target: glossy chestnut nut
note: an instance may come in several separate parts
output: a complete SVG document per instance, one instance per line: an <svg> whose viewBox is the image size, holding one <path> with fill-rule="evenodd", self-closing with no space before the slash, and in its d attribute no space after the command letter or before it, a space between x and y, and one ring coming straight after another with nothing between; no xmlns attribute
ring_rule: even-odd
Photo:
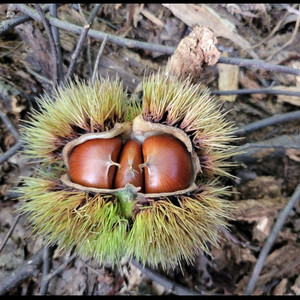
<svg viewBox="0 0 300 300"><path fill-rule="evenodd" d="M183 143L177 139L170 135L164 134L160 134L158 135L154 135L146 138L142 146L142 150L144 162L143 167L144 167L145 193L161 193L172 192L189 187L192 177L192 164L190 155Z"/></svg>
<svg viewBox="0 0 300 300"><path fill-rule="evenodd" d="M75 147L71 153L69 159L69 174L72 181L84 186L105 189L111 189L113 186L113 182L116 170L117 162L122 145L122 138L119 136L108 139L93 139L82 143Z"/></svg>
<svg viewBox="0 0 300 300"><path fill-rule="evenodd" d="M141 187L141 192L143 192L143 175L141 170L138 166L143 163L142 154L142 149L141 145L138 141L134 140L128 140L125 144L123 148L121 153L119 162L120 166L117 171L116 174L114 186L116 188L120 188L125 187L126 183L130 183L136 187Z"/></svg>

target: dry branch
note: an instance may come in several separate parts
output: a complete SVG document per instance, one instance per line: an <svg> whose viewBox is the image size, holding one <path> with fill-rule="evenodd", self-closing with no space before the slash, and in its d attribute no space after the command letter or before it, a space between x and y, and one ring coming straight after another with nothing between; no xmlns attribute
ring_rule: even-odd
<svg viewBox="0 0 300 300"><path fill-rule="evenodd" d="M72 57L68 71L66 75L65 81L68 81L69 77L70 78L74 71L77 61L77 60L82 49L86 38L94 19L96 16L100 8L100 4L97 4L94 8L90 15L86 25L83 28L81 33L75 50L72 56Z"/></svg>
<svg viewBox="0 0 300 300"><path fill-rule="evenodd" d="M21 266L13 272L12 271L12 276L4 279L0 284L0 295L4 295L16 287L17 287L21 284L27 279L31 277L36 277L40 270L39 270L43 260L43 255L44 249L41 249L26 261L26 263Z"/></svg>
<svg viewBox="0 0 300 300"><path fill-rule="evenodd" d="M161 45L138 41L130 39L120 37L94 30L90 29L87 35L99 40L103 40L107 34L107 41L111 42L123 47L141 49L156 52L162 53L167 55L171 55L175 52L175 48ZM242 66L247 67L260 69L272 72L278 72L297 75L300 75L300 70L298 69L267 63L258 60L250 59L231 58L225 57L220 57L218 61L220 63L230 64ZM82 31L82 27L51 17L47 17L50 24L64 30L72 32L80 35ZM15 7L23 13L29 16L33 19L41 22L41 18L39 16L34 10L23 4L15 4Z"/></svg>
<svg viewBox="0 0 300 300"><path fill-rule="evenodd" d="M300 119L300 110L296 111L295 111L287 113L274 115L272 117L257 121L243 127L234 132L234 135L238 136L242 136L257 130L270 126L286 122L290 122L295 120Z"/></svg>
<svg viewBox="0 0 300 300"><path fill-rule="evenodd" d="M2 21L0 24L0 35L1 35L13 28L28 21L30 21L30 17L26 15L22 15L11 19ZM47 4L42 7L42 9L45 13L46 12L48 11L51 4Z"/></svg>
<svg viewBox="0 0 300 300"><path fill-rule="evenodd" d="M7 116L0 110L0 118L1 118L3 122L12 134L16 141L20 140L19 139L19 134L18 132Z"/></svg>
<svg viewBox="0 0 300 300"><path fill-rule="evenodd" d="M0 158L0 165L6 161L11 157L17 153L21 148L23 145L24 144L20 141L19 140L16 144L3 154L2 155Z"/></svg>
<svg viewBox="0 0 300 300"><path fill-rule="evenodd" d="M263 267L264 262L281 229L283 226L285 221L291 210L300 198L300 184L298 184L292 196L287 204L281 212L278 217L269 236L266 241L260 253L255 266L252 273L246 290L244 295L250 295L253 291L258 277Z"/></svg>
<svg viewBox="0 0 300 300"><path fill-rule="evenodd" d="M56 50L55 43L52 32L50 26L49 22L46 17L45 14L41 8L39 4L34 4L35 7L41 18L41 20L44 26L49 39L50 46L51 52L51 56L53 60L52 66L53 66L52 74L53 86L55 87L57 83L57 74L58 58Z"/></svg>
<svg viewBox="0 0 300 300"><path fill-rule="evenodd" d="M62 84L64 80L63 63L63 59L61 50L60 39L59 31L57 27L55 26L51 26L51 28L55 44L56 51L57 55L57 70L58 76L57 81L58 79L58 85L60 85ZM50 14L52 17L57 18L57 4L50 4L49 10Z"/></svg>
<svg viewBox="0 0 300 300"><path fill-rule="evenodd" d="M147 267L143 267L140 263L132 259L131 263L143 273L151 279L157 282L166 288L167 291L172 293L176 295L202 295L202 293L198 293L185 288L179 285L174 282L169 280Z"/></svg>
<svg viewBox="0 0 300 300"><path fill-rule="evenodd" d="M296 97L300 97L300 90L299 92L275 89L276 88L263 88L259 89L250 89L230 90L216 90L211 92L212 94L217 95L236 95L255 94L265 94L282 95L286 95Z"/></svg>

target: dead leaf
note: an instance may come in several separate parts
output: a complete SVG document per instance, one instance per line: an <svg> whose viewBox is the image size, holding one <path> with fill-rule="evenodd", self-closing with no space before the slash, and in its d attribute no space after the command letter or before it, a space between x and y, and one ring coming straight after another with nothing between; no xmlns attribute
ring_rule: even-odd
<svg viewBox="0 0 300 300"><path fill-rule="evenodd" d="M262 87L257 83L258 82L254 80L247 74L249 73L239 73L239 82L242 86L243 88L248 89L259 89ZM265 95L263 94L252 94L251 97L252 98L256 100L261 100L265 98Z"/></svg>
<svg viewBox="0 0 300 300"><path fill-rule="evenodd" d="M198 25L202 26L206 26L212 29L217 37L220 36L229 39L234 43L239 46L244 50L248 52L253 58L258 59L258 57L253 50L249 49L251 46L248 41L238 34L234 24L230 21L219 16L217 12L205 4L162 4L164 6L170 9L172 13L186 24L191 27Z"/></svg>
<svg viewBox="0 0 300 300"><path fill-rule="evenodd" d="M286 156L290 157L288 158L297 162L300 162L300 150L294 149L288 149L286 152Z"/></svg>
<svg viewBox="0 0 300 300"><path fill-rule="evenodd" d="M252 232L252 239L261 242L262 244L269 235L274 221L274 217L262 217L258 219L257 218L256 224L253 229Z"/></svg>
<svg viewBox="0 0 300 300"><path fill-rule="evenodd" d="M238 187L241 194L242 198L247 199L251 198L252 199L268 198L279 197L281 193L281 186L282 180L277 179L272 176L258 176L258 177L252 180L250 180Z"/></svg>
<svg viewBox="0 0 300 300"><path fill-rule="evenodd" d="M281 278L294 276L299 274L300 269L300 265L299 246L290 243L280 248L275 250L270 254L267 257L260 275L257 280L255 289L252 294L255 295L259 295L263 293L267 283L277 278L281 279ZM240 294L244 293L246 285L249 281L249 275L245 275L236 285L236 289L234 294Z"/></svg>
<svg viewBox="0 0 300 300"><path fill-rule="evenodd" d="M291 286L291 290L297 295L300 295L300 275L297 276L299 277L297 277L293 286Z"/></svg>
<svg viewBox="0 0 300 300"><path fill-rule="evenodd" d="M235 65L225 64L218 63L217 67L219 75L218 80L218 89L221 91L231 90L235 90L239 88L238 87L239 67ZM236 100L237 95L221 95L220 98L221 100L226 101L232 102ZM224 51L223 56L228 57L228 53Z"/></svg>
<svg viewBox="0 0 300 300"><path fill-rule="evenodd" d="M288 281L287 278L283 278L278 285L274 288L273 295L282 295L286 293L287 285Z"/></svg>
<svg viewBox="0 0 300 300"><path fill-rule="evenodd" d="M278 95L277 97L277 101L280 103L289 103L296 106L300 106L300 99L299 97L295 97L286 95ZM294 92L300 92L300 87L290 86L277 86L272 89L278 90Z"/></svg>
<svg viewBox="0 0 300 300"><path fill-rule="evenodd" d="M250 223L254 221L258 221L260 218L269 217L274 217L277 215L279 210L283 208L286 204L289 198L279 197L274 198L269 198L257 200L249 199L250 200L235 201L235 209L232 213L234 219L246 221Z"/></svg>

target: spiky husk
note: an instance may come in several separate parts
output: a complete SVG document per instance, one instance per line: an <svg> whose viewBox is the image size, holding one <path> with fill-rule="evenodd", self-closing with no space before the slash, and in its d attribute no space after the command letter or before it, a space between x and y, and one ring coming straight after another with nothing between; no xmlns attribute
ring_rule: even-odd
<svg viewBox="0 0 300 300"><path fill-rule="evenodd" d="M26 200L22 207L22 211L28 214L33 226L33 233L44 238L45 243L58 245L59 249L66 250L74 247L81 257L93 257L100 262L107 260L117 264L123 255L129 259L134 256L144 264L148 263L154 267L160 264L165 268L177 266L182 259L191 262L201 249L209 252L207 241L217 246L219 226L225 226L230 210L230 202L222 199L230 192L225 188L219 188L218 176L231 176L226 169L232 165L226 160L235 153L231 144L233 127L225 119L216 100L211 97L208 90L198 85L192 85L188 79L182 82L173 77L158 73L143 80L143 102L142 107L134 100L129 101L120 81L98 80L94 83L79 81L71 82L64 88L59 88L53 95L54 100L45 94L40 100L40 112L34 111L28 124L23 127L23 139L27 145L25 155L43 162L34 177L24 179L24 185L18 189ZM65 144L85 133L106 131L112 129L115 123L130 122L140 113L148 121L179 127L188 134L198 153L203 172L197 180L198 189L187 195L167 197L148 198L145 194L143 205L139 205L130 218L124 212L121 199L112 194L91 193L66 186L60 180L61 175L67 171L62 161L61 151Z"/></svg>
<svg viewBox="0 0 300 300"><path fill-rule="evenodd" d="M204 175L211 177L218 176L232 176L226 170L234 165L227 160L236 153L235 147L229 144L235 139L233 135L234 129L234 125L225 119L225 114L221 109L221 102L210 94L209 89L199 85L191 85L191 79L188 78L183 81L178 81L177 77L169 76L158 73L148 77L145 81L143 87L143 101L142 112L144 119L153 122L162 123L178 127L185 131L190 137L194 146L197 150Z"/></svg>

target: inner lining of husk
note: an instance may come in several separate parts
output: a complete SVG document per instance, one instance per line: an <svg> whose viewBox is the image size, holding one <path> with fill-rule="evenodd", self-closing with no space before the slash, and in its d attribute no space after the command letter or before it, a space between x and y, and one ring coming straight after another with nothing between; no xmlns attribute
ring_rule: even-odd
<svg viewBox="0 0 300 300"><path fill-rule="evenodd" d="M151 198L184 194L194 191L197 187L195 183L197 175L201 172L201 168L198 156L194 150L190 139L186 133L182 130L173 126L145 121L141 115L134 119L132 123L116 123L113 129L104 132L96 133L91 133L85 134L78 138L66 144L63 149L63 157L64 163L69 171L69 157L73 149L80 144L93 139L109 139L117 136L121 136L123 140L123 144L130 139L135 139L142 143L147 137L163 133L165 134L169 134L180 140L185 145L188 152L190 152L193 171L191 183L188 188L180 190L174 192L146 194L140 192L141 187L136 187L129 183L125 187L116 189L103 189L92 187L87 187L71 181L69 174L67 173L62 176L61 180L65 185L88 192L111 194L116 194L128 188L138 195L146 196Z"/></svg>

